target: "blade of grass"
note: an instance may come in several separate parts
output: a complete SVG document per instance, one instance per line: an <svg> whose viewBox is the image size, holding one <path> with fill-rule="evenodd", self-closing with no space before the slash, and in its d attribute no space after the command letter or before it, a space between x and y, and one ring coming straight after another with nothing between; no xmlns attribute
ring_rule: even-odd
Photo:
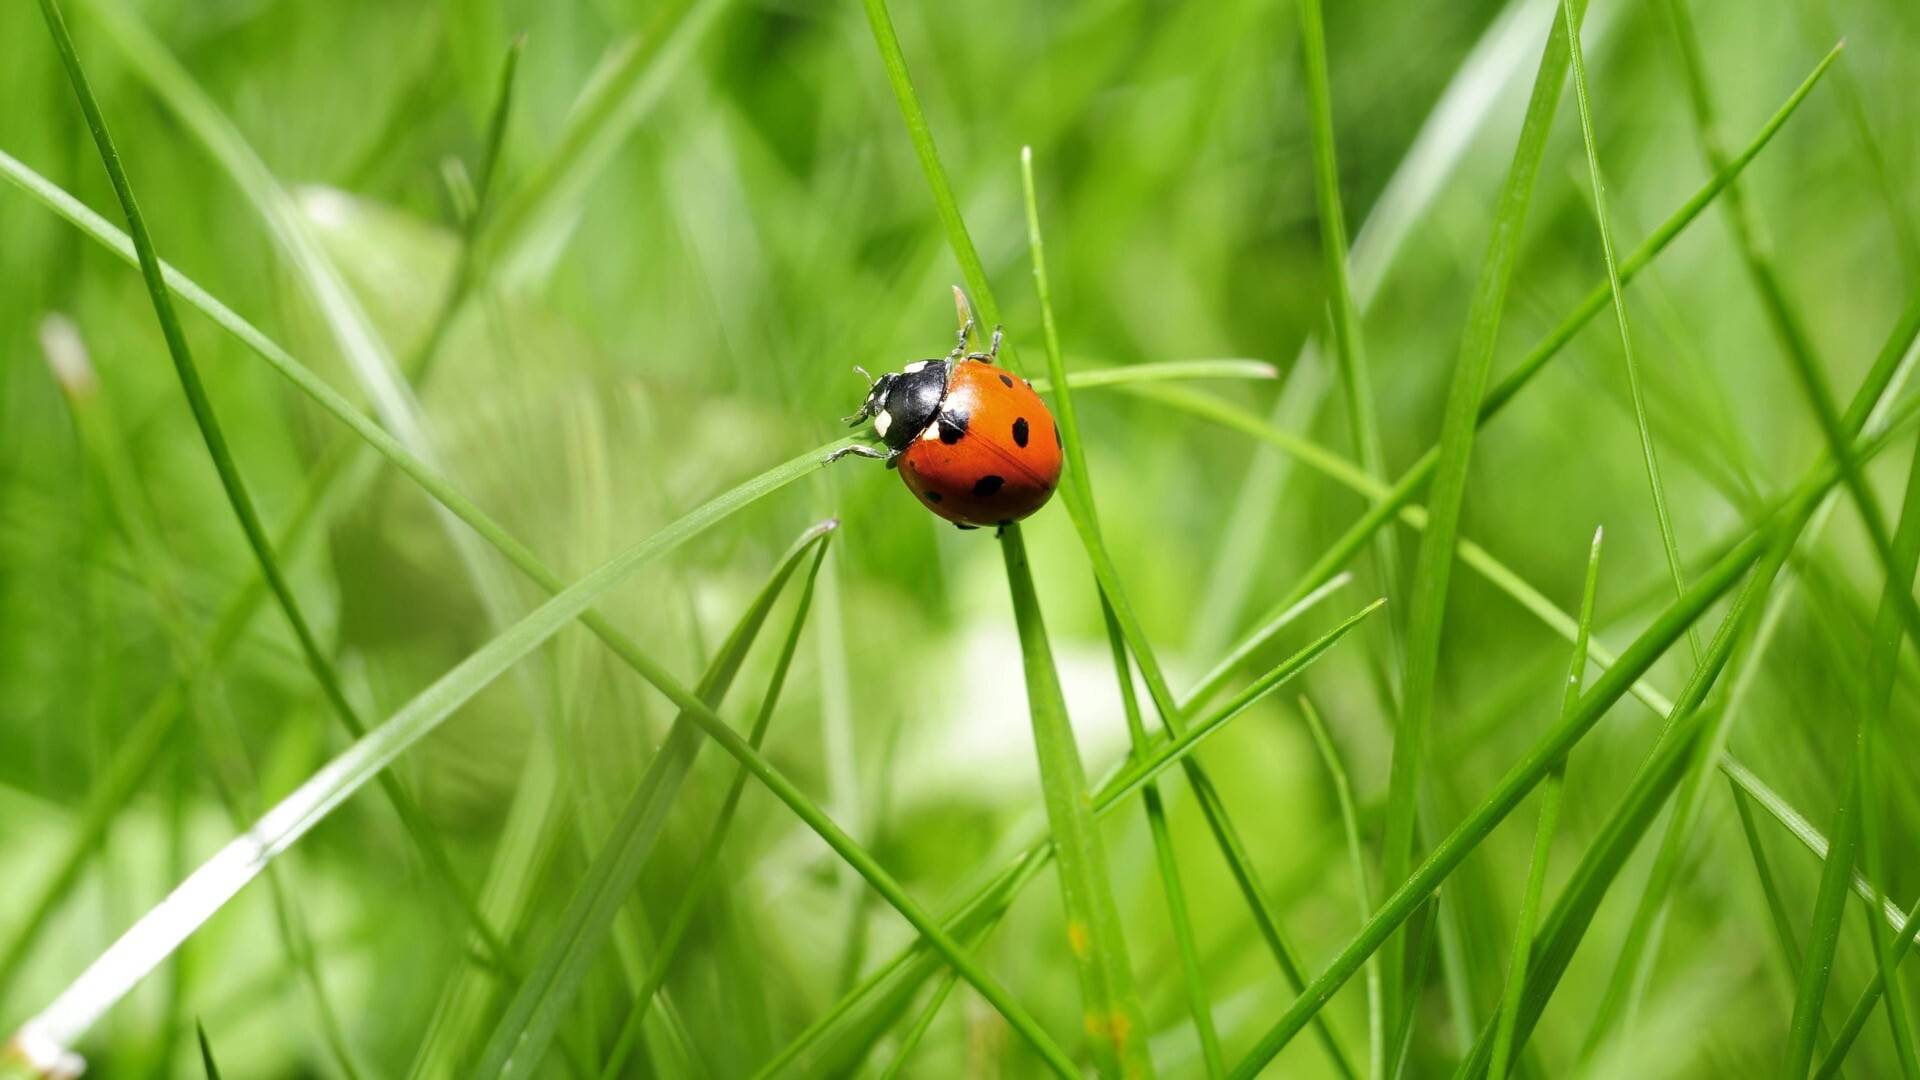
<svg viewBox="0 0 1920 1080"><path fill-rule="evenodd" d="M720 852L730 829L748 778L746 770L740 769L728 787L713 828L692 866L680 899L661 934L646 977L635 996L633 1007L602 1070L603 1080L617 1078L642 1030L642 1024L654 999L670 971L678 949L720 867ZM810 610L820 566L826 551L824 544L816 552L814 564L808 570L789 627L747 740L755 750L761 750Z"/></svg>
<svg viewBox="0 0 1920 1080"><path fill-rule="evenodd" d="M217 1065L203 1024L199 1019L195 1019L195 1028L205 1074L207 1080L220 1080L221 1075Z"/></svg>
<svg viewBox="0 0 1920 1080"><path fill-rule="evenodd" d="M1372 891L1369 883L1358 815L1347 770L1318 711L1307 696L1302 695L1298 704L1320 755L1327 768L1342 820L1361 924L1365 923L1373 910ZM1383 1078L1385 1074L1385 1032L1382 1011L1382 991L1376 956L1368 959L1365 972L1368 1013L1369 1077Z"/></svg>
<svg viewBox="0 0 1920 1080"><path fill-rule="evenodd" d="M1351 255L1350 277L1356 306L1364 314L1401 253L1404 240L1421 221L1492 115L1506 83L1520 73L1531 55L1534 15L1548 12L1552 0L1511 0L1495 15L1440 94L1409 147L1360 226ZM1222 648L1253 590L1250 586L1252 570L1261 564L1279 494L1288 474L1286 457L1263 452L1255 455L1233 499L1233 509L1220 531L1222 540L1193 622L1192 649L1198 655L1212 655ZM1284 430L1308 430L1328 390L1323 357L1310 338L1299 350L1268 420Z"/></svg>
<svg viewBox="0 0 1920 1080"><path fill-rule="evenodd" d="M1091 802L1097 818L1114 812L1130 794L1189 756L1199 744L1255 703L1296 677L1381 605L1376 600L1261 676L1224 706L1217 708L1177 738L1156 737L1153 751L1140 760L1130 759L1098 786ZM1006 913L1015 897L1055 856L1050 837L1028 850L963 901L951 907L942 921L951 933L961 936L983 935ZM926 943L916 941L846 995L831 1011L755 1075L760 1077L813 1072L801 1060L837 1021L852 1011L855 1005L912 966ZM926 975L906 980L913 987ZM911 988L901 992L910 999Z"/></svg>
<svg viewBox="0 0 1920 1080"><path fill-rule="evenodd" d="M154 599L187 712L202 720L200 744L191 751L212 759L208 771L236 828L246 825L240 791L256 792L258 785L248 772L238 734L212 720L225 712L200 689L186 600L157 538L160 534L126 457L126 442L107 395L101 393L76 327L68 323L43 336L52 362L60 350L69 354L52 365L69 373L60 381L89 465L102 476L110 527L133 552L140 583ZM319 1032L341 1073L352 1080L360 1074L322 979L305 925L296 913L281 877L271 868L268 875L273 921L287 956L310 995Z"/></svg>
<svg viewBox="0 0 1920 1080"><path fill-rule="evenodd" d="M1807 947L1788 1035L1786 1066L1791 1076L1805 1076L1812 1067L1815 1043L1839 938L1846 897L1863 830L1861 820L1869 808L1872 764L1870 747L1877 742L1891 700L1895 662L1904 634L1894 593L1911 591L1916 565L1920 560L1920 452L1918 448L1910 467L1903 508L1894 543L1895 565L1884 586L1873 629L1868 668L1868 699L1861 710L1848 776L1829 831L1830 845L1812 913ZM1903 1074L1911 1076L1914 1065L1911 1038L1900 996L1900 981L1888 961L1878 920L1869 918L1875 961L1888 992L1892 1036Z"/></svg>
<svg viewBox="0 0 1920 1080"><path fill-rule="evenodd" d="M1173 841L1158 786L1150 782L1142 788L1142 796L1182 970L1183 982L1208 1077L1223 1076L1225 1064L1214 1023ZM1102 597L1102 610L1131 743L1136 758L1147 753L1148 735L1141 716L1125 642L1110 605Z"/></svg>
<svg viewBox="0 0 1920 1080"><path fill-rule="evenodd" d="M1515 927L1513 951L1495 1031L1489 1076L1493 1080L1506 1080L1513 1060L1513 1035L1521 994L1527 979L1527 962L1559 810L1566 766L1564 759L1543 782L1533 849ZM1590 550L1582 596L1576 639L1564 687L1561 715L1566 716L1578 702L1582 688L1598 583L1598 572L1604 532L1596 528Z"/></svg>
<svg viewBox="0 0 1920 1080"><path fill-rule="evenodd" d="M1025 147L1020 158L1032 266L1040 307L1049 373L1062 388L1055 393L1055 408L1068 470L1067 495L1069 511L1084 546L1091 550L1101 545L1084 450L1066 377L1051 300L1033 174L1031 147ZM1155 849L1157 867L1181 958L1185 989L1210 1076L1219 1076L1225 1068L1202 979L1188 908L1158 787L1149 783L1143 790L1143 800ZM1135 757L1146 754L1147 736L1135 696L1125 634L1115 611L1116 588L1110 590L1102 580L1102 609ZM1144 1025L1138 1026L1137 1053L1145 1060L1147 1045ZM1084 776L1078 776L1079 793L1084 794ZM1169 723L1169 733L1178 733L1178 723ZM1063 853L1061 863L1064 872L1069 862ZM1097 1030L1089 1017L1089 1030Z"/></svg>
<svg viewBox="0 0 1920 1080"><path fill-rule="evenodd" d="M1067 940L1079 974L1084 1005L1084 1027L1095 1050L1095 1060L1101 1075L1132 1077L1153 1075L1145 1037L1146 1029L1111 888L1105 851L1095 824L1083 763L1073 736L1019 528L1007 527L1000 538L1022 650L1030 714L1048 819L1052 830L1065 911Z"/></svg>
<svg viewBox="0 0 1920 1080"><path fill-rule="evenodd" d="M1164 726L1171 735L1178 736L1184 727L1184 709L1175 699L1144 630L1132 608L1100 529L1078 424L1070 393L1056 393L1056 411L1066 460L1061 493L1103 595L1134 658ZM1209 776L1197 761L1182 767L1210 828L1270 950L1290 983L1297 988L1304 982L1296 950L1289 942L1244 844ZM1067 382L1047 280L1030 146L1022 151L1022 177L1032 258L1049 371L1055 383L1064 386ZM1351 1079L1355 1074L1348 1056L1327 1024L1315 1024L1315 1034L1342 1075ZM977 260L970 244L954 251L960 261ZM897 85L912 93L903 73ZM940 170L936 156L929 166L930 173Z"/></svg>
<svg viewBox="0 0 1920 1080"><path fill-rule="evenodd" d="M1659 254L1751 163L1801 105L1838 57L1837 49L1828 53L1772 116L1740 154L1718 172L1618 265L1623 284L1630 281ZM1286 608L1339 571L1382 525L1390 521L1399 508L1415 497L1434 474L1439 462L1439 446L1431 448L1395 482L1389 497L1376 504L1324 552L1296 586L1276 604L1276 609ZM1480 404L1477 422L1484 424L1511 402L1594 316L1609 304L1610 289L1604 281L1591 289L1583 301L1535 346Z"/></svg>
<svg viewBox="0 0 1920 1080"><path fill-rule="evenodd" d="M1548 917L1536 942L1530 978L1515 1025L1515 1049L1523 1045L1569 961L1607 888L1693 759L1715 750L1713 735L1725 727L1696 712L1712 682L1759 609L1796 540L1838 479L1839 466L1823 460L1803 478L1766 547L1766 554L1735 601L1701 664L1668 713L1669 722L1626 797L1619 804ZM1902 318L1849 408L1848 422L1856 431L1865 427L1920 326L1920 306ZM1456 1075L1470 1078L1486 1065L1490 1040L1485 1033Z"/></svg>
<svg viewBox="0 0 1920 1080"><path fill-rule="evenodd" d="M1822 1080L1837 1075L1844 1060L1886 989L1885 973L1877 970L1834 1038L1834 1045L1814 1075ZM1920 929L1920 900L1916 900L1899 927L1886 952L1888 966L1897 965L1911 948Z"/></svg>
<svg viewBox="0 0 1920 1080"><path fill-rule="evenodd" d="M1608 708L1684 633L1685 628L1733 585L1760 555L1773 529L1765 527L1748 536L1677 599L1622 653L1617 664L1604 673L1572 713L1547 733L1509 770L1489 797L1439 843L1416 871L1390 894L1364 930L1338 954L1236 1067L1232 1075L1245 1078L1256 1074L1322 1009L1335 993L1454 869L1598 721Z"/></svg>
<svg viewBox="0 0 1920 1080"><path fill-rule="evenodd" d="M494 1029L480 1057L477 1076L525 1077L539 1070L562 1017L569 1013L587 972L602 955L616 915L634 887L660 835L668 813L704 742L691 723L681 716L648 767L622 815L591 862L545 946ZM693 693L711 710L720 705L784 587L807 554L814 553L807 580L809 590L835 523L808 531L788 550L714 658Z"/></svg>
<svg viewBox="0 0 1920 1080"><path fill-rule="evenodd" d="M1569 33L1576 33L1586 4L1577 0L1554 21L1543 51L1512 162L1499 195L1492 233L1467 316L1467 327L1452 372L1428 502L1430 523L1419 548L1409 607L1402 710L1394 733L1382 859L1384 887L1395 891L1406 881L1413 863L1415 820L1433 710L1440 642L1457 533L1483 393L1532 190L1567 72ZM1398 1017L1405 993L1405 958L1390 948L1384 963L1386 1016Z"/></svg>
<svg viewBox="0 0 1920 1080"><path fill-rule="evenodd" d="M1685 590L1685 577L1648 416L1625 297L1615 257L1612 227L1594 128L1590 93L1579 35L1570 37L1570 62L1598 229L1627 374L1632 408L1659 534L1676 596ZM1630 1024L1645 983L1651 958L1657 955L1659 929L1664 923L1664 888L1651 886L1643 892L1635 918L1593 1018L1584 1055L1590 1055L1619 1013L1624 1012ZM1671 833L1680 851L1691 828L1691 815L1675 814ZM1688 638L1695 665L1699 664L1701 653L1697 628L1690 628ZM1702 755L1699 761L1702 781L1713 755ZM1562 0L1563 15L1572 20L1571 0Z"/></svg>
<svg viewBox="0 0 1920 1080"><path fill-rule="evenodd" d="M364 736L367 729L342 688L282 570L208 398L164 282L161 264L117 151L84 72L56 0L41 0L41 11L128 224L130 238L181 386L230 506L241 527L259 569L298 642L305 662L339 720L356 740ZM380 783L435 878L445 889L502 966L512 966L503 942L485 921L459 879L447 855L396 778L381 773Z"/></svg>
<svg viewBox="0 0 1920 1080"><path fill-rule="evenodd" d="M913 1051L923 1039L932 1022L958 982L958 975L949 970L940 980L921 1013L908 1028L894 1057L881 1074L881 1080L892 1080L900 1075Z"/></svg>
<svg viewBox="0 0 1920 1080"><path fill-rule="evenodd" d="M1348 270L1350 256L1341 194L1323 15L1320 0L1302 0L1298 5L1303 66L1323 264L1336 362L1346 402L1349 430L1359 464L1371 477L1383 480L1387 476L1370 376L1357 307ZM1375 562L1383 593L1391 600L1399 595L1397 584L1398 553L1393 530L1380 530L1375 537ZM1390 656L1393 620L1387 620Z"/></svg>

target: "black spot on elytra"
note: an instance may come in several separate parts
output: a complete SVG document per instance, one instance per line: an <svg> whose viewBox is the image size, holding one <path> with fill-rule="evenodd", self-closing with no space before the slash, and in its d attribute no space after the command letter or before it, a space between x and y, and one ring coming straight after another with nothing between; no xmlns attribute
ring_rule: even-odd
<svg viewBox="0 0 1920 1080"><path fill-rule="evenodd" d="M930 490L925 493L928 500L934 503L939 503L943 500L943 496L940 492Z"/></svg>
<svg viewBox="0 0 1920 1080"><path fill-rule="evenodd" d="M1008 388L1012 388L1014 384L1010 376L1003 374L999 376L1000 381Z"/></svg>
<svg viewBox="0 0 1920 1080"><path fill-rule="evenodd" d="M943 411L939 415L938 421L940 441L947 445L956 445L967 432L969 421L969 414L962 412Z"/></svg>
<svg viewBox="0 0 1920 1080"><path fill-rule="evenodd" d="M989 474L979 478L973 487L973 494L977 497L990 497L999 491L1005 482L1004 478L996 474Z"/></svg>
<svg viewBox="0 0 1920 1080"><path fill-rule="evenodd" d="M1029 444L1029 428L1028 421L1023 417L1015 420L1012 426L1012 435L1015 442L1019 447L1024 448Z"/></svg>

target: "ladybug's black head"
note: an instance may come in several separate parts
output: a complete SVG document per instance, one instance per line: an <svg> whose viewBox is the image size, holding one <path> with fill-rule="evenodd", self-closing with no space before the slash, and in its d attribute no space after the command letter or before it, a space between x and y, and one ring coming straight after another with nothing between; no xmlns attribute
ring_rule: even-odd
<svg viewBox="0 0 1920 1080"><path fill-rule="evenodd" d="M946 360L923 360L907 365L901 372L884 374L872 382L868 395L859 412L849 419L852 426L872 417L876 434L892 449L904 448L933 421L945 396L950 368Z"/></svg>

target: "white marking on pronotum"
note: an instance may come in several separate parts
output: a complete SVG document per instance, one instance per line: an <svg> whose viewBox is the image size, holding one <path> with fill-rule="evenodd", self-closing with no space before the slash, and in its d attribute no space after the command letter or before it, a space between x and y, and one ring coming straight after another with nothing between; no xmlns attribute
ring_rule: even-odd
<svg viewBox="0 0 1920 1080"><path fill-rule="evenodd" d="M903 373L908 374L917 373L926 367L927 361L922 360L910 363L903 368Z"/></svg>
<svg viewBox="0 0 1920 1080"><path fill-rule="evenodd" d="M874 422L874 426L877 433L883 437L887 434L892 422L892 418L889 412L883 410L876 415Z"/></svg>
<svg viewBox="0 0 1920 1080"><path fill-rule="evenodd" d="M925 428L921 436L923 440L933 441L939 439L939 425L937 420Z"/></svg>

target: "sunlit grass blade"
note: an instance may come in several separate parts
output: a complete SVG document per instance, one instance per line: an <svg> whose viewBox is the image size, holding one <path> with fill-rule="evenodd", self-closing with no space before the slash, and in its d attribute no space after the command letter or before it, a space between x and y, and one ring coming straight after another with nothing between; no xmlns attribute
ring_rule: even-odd
<svg viewBox="0 0 1920 1080"><path fill-rule="evenodd" d="M1129 1076L1152 1075L1145 1037L1145 1025L1112 892L1104 847L1095 826L1088 784L1070 723L1041 615L1021 532L1015 525L1004 530L1001 543L1024 660L1028 702L1048 819L1052 830L1065 908L1067 944L1079 970L1084 1009L1084 1025L1102 1075Z"/></svg>
<svg viewBox="0 0 1920 1080"><path fill-rule="evenodd" d="M163 277L162 267L111 136L87 80L56 0L42 0L41 9L128 223L128 232L178 377L229 504L237 518L262 575L296 637L305 662L338 719L357 740L367 729L344 691L282 569L206 393ZM505 946L485 921L457 876L446 853L396 779L382 773L380 783L432 872L498 960L507 961Z"/></svg>
<svg viewBox="0 0 1920 1080"><path fill-rule="evenodd" d="M536 1074L563 1017L573 1008L575 996L592 965L601 958L616 915L632 891L660 835L671 807L704 741L685 715L677 718L603 846L594 857L566 909L487 1042L477 1069L477 1075L518 1077ZM808 531L788 550L714 658L693 692L710 709L718 709L781 592L810 549L815 553L806 582L810 589L835 521Z"/></svg>
<svg viewBox="0 0 1920 1080"><path fill-rule="evenodd" d="M647 116L679 74L727 4L727 0L672 0L648 9L643 27L613 44L568 111L568 119L551 154L525 180L479 233L480 258L489 271L511 279L538 273L548 265L581 212L588 189Z"/></svg>
<svg viewBox="0 0 1920 1080"><path fill-rule="evenodd" d="M1837 49L1827 54L1742 150L1659 226L1618 265L1623 284L1630 281L1654 259L1758 156L1791 116L1795 114L1838 57ZM1396 481L1389 496L1373 506L1318 558L1299 583L1275 605L1275 610L1286 608L1338 572L1401 507L1417 496L1434 474L1439 462L1439 446L1430 448ZM1493 387L1479 406L1477 422L1483 425L1508 405L1610 301L1610 287L1603 281L1590 289L1584 300L1522 358L1512 371Z"/></svg>
<svg viewBox="0 0 1920 1080"><path fill-rule="evenodd" d="M672 967L678 950L720 868L719 855L729 832L748 778L745 769L738 770L724 797L713 828L685 879L682 895L657 942L646 977L636 992L634 1005L602 1069L603 1080L610 1080L621 1075L625 1060L640 1035L644 1019ZM747 740L754 749L761 749L793 660L811 605L821 564L827 549L823 543L816 551L814 564L809 568L787 632Z"/></svg>
<svg viewBox="0 0 1920 1080"><path fill-rule="evenodd" d="M1384 888L1395 890L1406 880L1413 861L1415 823L1434 698L1439 649L1455 545L1480 408L1534 182L1561 93L1567 65L1569 32L1576 33L1586 4L1575 1L1570 20L1557 17L1550 31L1529 99L1513 158L1498 199L1491 236L1467 316L1467 327L1452 371L1428 501L1430 525L1422 539L1410 590L1402 705L1393 740L1382 863ZM1404 957L1390 949L1384 963L1386 1016L1398 1017L1403 995L1413 991L1405 985Z"/></svg>
<svg viewBox="0 0 1920 1080"><path fill-rule="evenodd" d="M1349 251L1340 183L1323 14L1320 0L1300 0L1298 7L1309 132L1314 168L1314 185L1335 357L1346 404L1348 424L1356 459L1369 475L1384 481L1387 474L1371 380L1359 316L1349 275ZM1376 570L1384 593L1391 599L1397 597L1398 550L1393 529L1376 532ZM1393 620L1389 618L1386 640L1390 640Z"/></svg>
<svg viewBox="0 0 1920 1080"><path fill-rule="evenodd" d="M920 964L930 951L923 942L915 942L872 973L755 1075L764 1077L794 1072L803 1075L841 1071L852 1066L828 1067L835 1051L831 1044L843 1028L860 1026L856 1017L904 1009L929 971ZM1191 754L1198 744L1251 705L1298 676L1345 635L1359 621L1378 608L1378 602L1353 616L1260 676L1227 705L1213 711L1177 739L1158 736L1145 762L1128 761L1096 787L1092 806L1100 818L1118 810L1127 795ZM970 938L997 924L1021 889L1054 858L1050 839L1029 850L948 911L941 923L950 933Z"/></svg>
<svg viewBox="0 0 1920 1080"><path fill-rule="evenodd" d="M1360 918L1362 926L1373 911L1372 891L1367 871L1358 813L1348 772L1318 711L1309 698L1302 695L1299 705L1307 726L1329 775L1342 821ZM1376 956L1368 959L1365 972L1368 1015L1369 1076L1378 1079L1385 1076L1386 1056L1382 992Z"/></svg>
<svg viewBox="0 0 1920 1080"><path fill-rule="evenodd" d="M1564 759L1543 781L1533 849L1515 926L1513 950L1497 1020L1488 1076L1494 1080L1506 1080L1512 1061L1514 1027L1527 974L1527 963L1557 821L1566 765ZM1599 565L1604 533L1597 528L1590 548L1574 646L1563 691L1561 715L1566 716L1578 703L1583 683L1597 591Z"/></svg>
<svg viewBox="0 0 1920 1080"><path fill-rule="evenodd" d="M1217 359L1147 362L1122 366L1084 368L1070 373L1067 385L1076 390L1112 387L1142 382L1163 381L1170 378L1183 381L1220 380L1268 381L1277 377L1276 369L1267 362L1248 359ZM1056 385L1049 376L1040 373L1029 380L1035 390L1044 393L1053 392Z"/></svg>

